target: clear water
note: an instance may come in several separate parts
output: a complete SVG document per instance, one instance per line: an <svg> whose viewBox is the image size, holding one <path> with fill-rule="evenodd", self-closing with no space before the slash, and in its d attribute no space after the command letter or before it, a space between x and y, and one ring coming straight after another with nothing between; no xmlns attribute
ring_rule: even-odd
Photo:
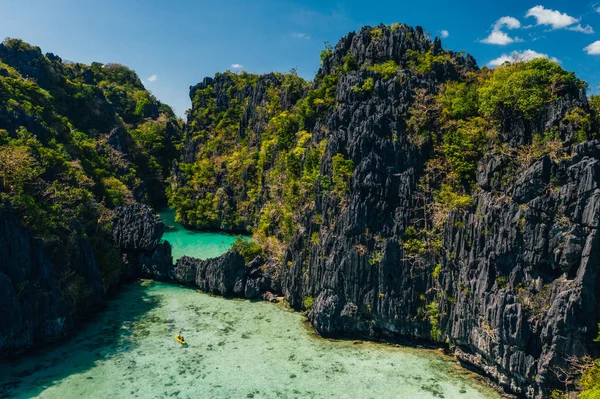
<svg viewBox="0 0 600 399"><path fill-rule="evenodd" d="M219 233L205 232L198 232L185 229L181 224L175 222L175 211L171 209L165 209L160 211L161 218L167 227L173 226L163 234L163 239L171 243L172 249L172 253L174 261L185 255L201 259L205 259L218 257L229 249L237 237L232 235L227 235Z"/></svg>
<svg viewBox="0 0 600 399"><path fill-rule="evenodd" d="M318 337L304 324L302 315L275 304L242 300L230 300L199 293L191 289L146 281L123 287L119 297L109 302L108 308L69 340L43 352L14 361L0 363L0 397L31 398L163 398L344 398L444 399L500 398L497 394L477 382L472 375L436 352L363 342L325 340ZM188 343L187 347L179 344L172 335L181 329Z"/></svg>
<svg viewBox="0 0 600 399"><path fill-rule="evenodd" d="M276 304L213 297L187 288L148 281L123 286L118 297L109 302L106 309L68 340L20 359L0 362L0 398L153 398L330 398L459 399L500 398L497 394L477 381L474 376L437 352L364 342L326 340L318 337L305 323L303 315ZM164 235L172 243L175 257L187 254L202 258L221 255L234 239L225 235L189 232L172 222L172 213L162 213L167 223L178 227ZM180 329L188 343L183 347L173 337Z"/></svg>

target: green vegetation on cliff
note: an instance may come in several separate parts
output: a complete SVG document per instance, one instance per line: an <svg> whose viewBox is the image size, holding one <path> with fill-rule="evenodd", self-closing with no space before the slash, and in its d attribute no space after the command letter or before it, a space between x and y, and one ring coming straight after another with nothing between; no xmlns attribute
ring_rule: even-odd
<svg viewBox="0 0 600 399"><path fill-rule="evenodd" d="M492 70L485 68L477 72L470 72L464 79L449 81L442 85L436 94L421 88L415 92L415 99L409 111L408 134L414 144L420 146L429 145L433 147L434 155L426 165L427 172L421 183L422 190L433 194L435 214L431 219L438 222L436 228L440 228L448 212L472 206L471 194L477 190L476 177L478 164L486 155L498 156L506 161L505 172L507 179L511 179L515 171L528 167L532 161L546 154L556 157L567 150L570 145L595 137L591 129L592 119L598 117L592 111L578 108L563 119L564 127L562 136L555 130L527 137L513 138L506 136L505 121L513 118L531 120L545 111L545 107L555 100L575 95L587 85L554 62L541 58L530 61L504 65Z"/></svg>
<svg viewBox="0 0 600 399"><path fill-rule="evenodd" d="M88 237L96 251L102 271L107 279L118 278L118 255L113 257L110 241L111 208L137 200L162 201L159 194L169 170L171 159L177 157L180 123L169 107L159 102L145 89L134 71L120 65L95 63L91 65L68 63L51 54L44 56L39 49L16 39L7 39L0 47L0 202L11 207L24 224L40 237L66 271L72 269L70 252L78 238ZM74 283L70 289L75 290L83 285Z"/></svg>
<svg viewBox="0 0 600 399"><path fill-rule="evenodd" d="M196 149L181 162L169 190L169 200L183 223L199 228L252 231L265 237L275 237L282 242L289 242L298 228L300 219L308 213L316 194L338 196L344 204L350 186L354 164L340 153L332 157L329 177L321 175L327 135L325 124L314 124L334 107L339 78L360 68L352 54L336 55L332 47L327 44L320 61L328 66L329 73L320 72L310 85L292 73L263 75L225 73L193 88L185 147ZM426 166L427 174L421 186L442 213L436 218L442 223L446 212L470 207L473 202L471 196L476 187L477 163L488 154L502 151L512 155L513 168L523 167L526 160L559 151L554 133L531 137L529 143L512 143L503 136L503 122L508 114L530 120L549 103L565 96L576 94L586 84L555 63L544 58L471 72L458 79L446 81L436 92L415 88L412 104L407 114L407 137L417 146L431 146L435 154ZM455 63L453 54L440 50L434 51L433 46L426 50L409 49L404 60L389 59L372 65L361 66L388 80L400 73L423 75L434 74L436 69ZM564 123L574 125L577 135L559 138L567 144L589 138L594 113L580 109L565 118ZM379 26L371 31L371 41L376 42L395 28ZM363 80L362 86L351 87L352 91L361 93L373 91L374 80L370 77ZM289 102L290 98L297 99L296 104ZM333 61L340 56L342 62Z"/></svg>
<svg viewBox="0 0 600 399"><path fill-rule="evenodd" d="M229 230L250 230L256 233L256 239L282 257L282 244L293 238L303 215L301 210L311 205L320 177L320 165L326 142L315 142L306 129L322 111L332 103L335 84L327 76L321 83L310 87L293 72L289 74L252 75L245 73L238 75L231 73L219 74L206 85L201 85L193 93L193 106L188 116L189 120L185 140L186 145L197 148L193 160L186 159L178 165L179 174L173 175L173 182L168 191L170 205L177 209L179 221L197 228L217 228ZM227 93L226 104L217 107L216 98L222 93ZM257 103L250 107L248 93L257 93ZM307 91L306 96L295 104L289 99L299 99ZM245 113L250 113L250 117L245 120Z"/></svg>
<svg viewBox="0 0 600 399"><path fill-rule="evenodd" d="M309 309L323 291L318 281L333 270L351 280L335 292L341 303L357 307L363 321L375 323L386 317L400 269L410 269L416 280L422 274L436 284L449 284L450 264L476 244L470 239L459 255L448 250L445 241L469 228L461 215L480 217L482 189L495 199L509 201L505 194L524 171L545 156L555 163L570 156L574 145L596 137L600 99L591 98L588 106L582 93L587 85L555 63L543 58L479 70L471 57L443 50L439 41L431 41L422 30L399 26L364 29L345 38L335 48L327 45L321 56L321 69L313 82L306 83L293 74L218 74L191 89L192 107L181 158L170 183L169 200L183 223L198 228L251 231L257 248L243 248L247 260L259 253L301 287L294 307ZM456 278L457 294L450 299L442 290L428 290L424 297L421 322L430 339L438 341L448 340L447 319L460 296L473 297L475 290ZM378 279L378 291L355 295L356 279ZM497 274L495 289L511 290L509 278ZM557 104L564 104L565 114L556 116ZM479 234L482 239L494 233L486 228ZM338 281L332 278L327 284L335 285ZM491 164L495 170L481 170ZM523 229L524 220L517 223Z"/></svg>
<svg viewBox="0 0 600 399"><path fill-rule="evenodd" d="M556 293L544 280L568 284L574 265L557 262L569 249L582 254L584 233L561 213L571 199L550 196L565 181L574 146L598 136L600 99L583 95L586 84L557 64L543 58L479 70L471 57L443 50L439 40L432 41L421 29L397 24L361 30L322 52L320 70L313 82L306 82L294 73L264 75L221 73L191 88L192 105L183 137L178 137L179 121L145 89L133 71L119 65L85 65L66 63L22 42L9 39L0 49L0 193L3 204L9 204L27 225L54 250L55 258L75 262L65 254L79 238L91 240L106 280L119 275L117 255L107 243L112 208L139 199L161 202L149 194L162 192L164 179L171 173L166 195L180 222L195 228L253 232L253 241L239 240L234 246L248 263L258 256L266 258L265 267L294 287L289 292L291 306L307 309L325 332L379 331L468 346L470 337L452 337L450 332L458 320L481 303L483 293L496 300L512 290L511 305L524 315L519 330L550 347L536 329ZM532 213L524 212L530 201L513 193L521 176L535 177L534 162L550 177L542 183L523 183L533 192L521 194L560 203L555 207L541 203L546 233L530 232ZM505 353L496 335L499 321L480 313L472 327L490 339L490 351L482 364L500 367L497 353ZM527 389L545 389L544 380L555 378L538 366L539 378L527 371L510 371L509 384L526 381ZM69 275L63 290L73 307L89 294L80 275ZM540 259L545 250L523 250L538 237L561 249ZM589 364L581 383L592 398L598 367ZM518 342L516 354L535 357L537 349ZM487 249L493 235L503 246L498 254ZM414 318L416 297L422 301Z"/></svg>

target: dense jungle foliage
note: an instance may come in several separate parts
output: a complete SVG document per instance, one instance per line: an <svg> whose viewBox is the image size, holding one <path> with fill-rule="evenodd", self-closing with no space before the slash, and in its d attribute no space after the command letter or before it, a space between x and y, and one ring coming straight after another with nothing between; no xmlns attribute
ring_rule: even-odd
<svg viewBox="0 0 600 399"><path fill-rule="evenodd" d="M0 201L2 207L9 207L36 236L41 238L54 257L68 270L71 251L79 237L88 237L94 246L101 268L107 279L115 279L119 267L118 254L110 243L111 209L138 200L157 204L164 200L159 193L164 192L163 184L168 174L171 160L177 156L177 147L180 137L181 124L169 106L162 104L146 90L135 72L122 65L94 63L90 65L66 62L51 54L43 55L40 49L17 39L7 39L0 46Z"/></svg>

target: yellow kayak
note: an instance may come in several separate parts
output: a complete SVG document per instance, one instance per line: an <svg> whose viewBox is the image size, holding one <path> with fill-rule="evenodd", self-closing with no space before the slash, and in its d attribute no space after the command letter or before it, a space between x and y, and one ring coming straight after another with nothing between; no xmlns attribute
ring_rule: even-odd
<svg viewBox="0 0 600 399"><path fill-rule="evenodd" d="M187 344L186 343L186 342L182 337L177 334L174 335L174 336L177 341L183 345Z"/></svg>

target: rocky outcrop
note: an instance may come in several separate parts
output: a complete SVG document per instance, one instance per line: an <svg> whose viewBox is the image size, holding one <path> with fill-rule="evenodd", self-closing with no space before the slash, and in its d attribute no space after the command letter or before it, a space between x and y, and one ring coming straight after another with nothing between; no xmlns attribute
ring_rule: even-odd
<svg viewBox="0 0 600 399"><path fill-rule="evenodd" d="M477 194L475 206L479 213L454 214L450 225L465 226L446 229L444 236L444 246L448 249L443 268L433 286L446 293L453 303L446 300L441 306L442 320L446 337L457 346L457 354L462 361L474 365L488 373L509 390L530 397L544 397L542 387L551 384L560 368L567 369L566 360L571 356L580 357L595 352L588 342L597 332L597 275L600 264L600 243L598 235L600 212L600 145L596 140L575 147L571 158L554 162L545 156L520 175L508 191L509 195L500 197L485 189Z"/></svg>
<svg viewBox="0 0 600 399"><path fill-rule="evenodd" d="M126 255L123 260L133 266L134 273L134 277L150 278L160 280L168 280L172 278L173 262L171 251L171 246L169 242L165 241L158 245L151 251L143 251L134 255L130 251L126 251Z"/></svg>
<svg viewBox="0 0 600 399"><path fill-rule="evenodd" d="M172 162L180 154L177 145L181 137L179 121L169 107L160 103L143 86L135 72L121 65L95 63L88 65L66 62L18 39L9 38L0 44L0 129L3 176L0 182L0 303L0 353L11 353L66 335L78 319L90 316L116 288L124 274L129 277L169 278L172 267L170 245L160 242L164 226L146 207L139 205L117 211L113 238L112 223L108 218L118 204L136 202L161 204L166 202L164 181ZM153 139L142 144L135 135L146 128L152 129ZM11 178L9 170L19 170Z"/></svg>
<svg viewBox="0 0 600 399"><path fill-rule="evenodd" d="M296 84L286 83L287 77L280 73L272 73L259 76L246 74L237 75L228 72L223 74L219 73L213 78L208 77L190 89L190 96L194 110L210 108L213 113L208 118L196 113L189 113L180 163L175 163L171 177L171 188L173 193L183 189L190 197L192 209L196 202L209 202L215 205L215 212L200 215L192 218L185 212L181 213L181 222L196 229L219 230L246 234L253 225L262 205L261 201L249 201L249 197L254 196L252 184L244 184L240 187L228 177L229 171L224 163L215 166L214 177L209 187L204 187L193 192L189 191L187 186L193 183L194 179L189 176L189 166L206 157L206 150L211 151L210 138L205 133L215 128L220 119L240 121L227 129L235 136L235 141L229 139L218 147L221 154L230 153L232 143L246 141L251 147L260 142L261 138L275 109L289 110L303 94L304 88L302 79L293 74ZM253 182L258 180L259 169L255 165L246 163L239 168L245 182ZM218 191L220 195L211 200L214 191ZM236 210L241 207L245 208L241 213ZM267 107L272 107L272 111L266 111Z"/></svg>
<svg viewBox="0 0 600 399"><path fill-rule="evenodd" d="M129 206L117 208L113 219L113 242L121 251L124 273L128 277L143 277L163 280L172 278L172 265L171 247L168 242L160 243L165 227L160 217L152 212L151 208L144 204L136 203Z"/></svg>
<svg viewBox="0 0 600 399"><path fill-rule="evenodd" d="M262 298L266 300L273 301L274 295L281 292L281 287L279 279L278 268L273 265L268 263L262 256L259 256L246 265L246 283L244 291L244 296L247 298Z"/></svg>
<svg viewBox="0 0 600 399"><path fill-rule="evenodd" d="M73 259L67 260L63 259L63 264L58 264L49 257L49 251L42 241L33 237L30 231L22 226L9 207L0 206L0 312L0 354L11 353L60 338L70 331L77 315L102 301L105 296L99 269L87 238L82 238L74 243L67 253ZM76 271L66 267L69 263L76 265Z"/></svg>
<svg viewBox="0 0 600 399"><path fill-rule="evenodd" d="M172 265L171 248L168 242L160 243L164 226L146 205L135 204L126 208L120 208L114 221L114 244L122 249L122 265L109 265L117 270L117 280L109 280L104 277L99 266L99 258L105 255L96 253L89 239L81 235L70 241L70 248L55 248L34 237L30 230L24 227L8 206L0 205L0 354L11 353L63 337L71 331L77 319L88 311L101 306L107 296L118 284L120 275L127 278L144 277L167 280L172 276Z"/></svg>
<svg viewBox="0 0 600 399"><path fill-rule="evenodd" d="M65 79L52 67L50 60L61 59L50 53L45 58L40 48L22 42L17 45L4 45L0 46L0 59L4 62L12 66L16 69L24 76L35 81L41 87L47 90L60 81Z"/></svg>
<svg viewBox="0 0 600 399"><path fill-rule="evenodd" d="M117 208L115 214L113 221L113 239L115 244L120 248L127 250L137 250L152 251L159 245L165 227L159 216L153 213L151 209L145 204L136 203L130 206Z"/></svg>
<svg viewBox="0 0 600 399"><path fill-rule="evenodd" d="M599 293L600 244L598 234L600 215L600 148L597 140L575 145L576 129L564 122L565 116L576 109L589 110L585 91L575 88L544 104L531 119L505 109L497 127L499 140L513 148L523 147L550 131L560 137L567 154L559 157L547 154L517 168L505 154L489 152L477 165L477 188L472 194L473 204L466 209L449 211L439 238L438 252L428 258L412 256L404 247L406 228L423 218L419 182L424 175L426 162L434 156L432 142L417 145L410 140L407 128L410 108L419 89L435 94L442 83L463 78L478 68L473 57L442 51L440 39L430 40L421 28L395 27L364 28L345 37L325 56L312 88L336 73L335 104L322 115L308 115L303 121L313 143L326 143L319 176L332 177L333 157L340 154L354 165L348 196L341 200L320 184L316 186L315 200L302 209L300 227L287 250L278 275L266 285L276 286L295 309L310 309L309 320L320 334L327 336L354 335L431 341L451 347L465 365L477 369L509 392L527 398L546 398L554 387L564 389L560 374L569 356L598 355L592 340L597 333ZM413 51L435 55L443 54L427 73L416 73L410 67ZM264 290L262 277L250 281L251 272L245 272L245 291L250 297ZM400 66L394 78L386 78L371 67L392 60ZM195 89L211 86L218 104L227 104L227 91L210 79ZM260 187L257 203L259 207L270 201L278 188ZM191 282L198 271L181 263L181 278ZM258 113L251 91L236 99ZM220 198L244 197L238 193L218 187ZM185 143L190 162L199 149L193 143ZM228 182L225 166L216 176L219 182ZM244 279L233 272L229 288ZM236 202L230 202L223 212L235 210ZM256 138L265 130L255 124ZM251 223L258 224L259 209ZM193 112L202 108L203 104L194 104Z"/></svg>
<svg viewBox="0 0 600 399"><path fill-rule="evenodd" d="M220 257L206 260L201 260L185 256L179 259L176 264L174 273L176 281L186 284L193 284L203 291L226 296L243 296L246 279L244 258L238 252L230 251Z"/></svg>
<svg viewBox="0 0 600 399"><path fill-rule="evenodd" d="M363 70L344 74L337 85L337 109L326 117L324 130L329 134L324 160L340 152L355 163L349 198L345 204L328 195L317 195L314 212L323 220L322 225L307 217L298 236L288 250L282 271L282 288L287 300L296 308L304 308L306 298L315 298L308 319L321 334L328 336L357 334L370 337L404 337L448 343L465 365L475 367L509 392L528 398L546 398L552 388L565 388L558 380L569 356L582 356L596 351L590 342L597 332L600 249L597 227L600 216L600 155L597 141L587 142L572 148L570 157L557 160L545 155L518 176L506 169L506 160L494 154L483 158L477 167L479 188L468 211L452 211L442 233L442 256L417 263L402 246L405 230L418 215L416 197L425 162L431 155L427 146L418 148L407 141L405 117L413 90L423 86L434 92L436 85L462 71L443 68L425 79L414 76L405 77L404 84L382 78ZM573 133L560 122L575 107L587 108L585 93L572 93L548 106L529 122L509 115L500 128L503 139L517 146L530 142L532 135L555 129L567 143ZM375 62L393 54L402 59L402 33L388 33L374 45L366 30L344 37L324 66L322 73L349 54ZM356 91L368 77L374 80L373 94L366 96ZM325 162L320 173L331 175L331 165ZM471 59L460 65L465 71L475 66Z"/></svg>
<svg viewBox="0 0 600 399"><path fill-rule="evenodd" d="M258 257L246 265L244 258L240 253L232 250L217 258L201 260L186 256L177 260L173 274L174 280L181 284L194 286L205 292L218 295L242 297L251 299L258 298L269 300L275 298L274 294L280 290L276 277L272 274L274 270L266 266L262 258Z"/></svg>

